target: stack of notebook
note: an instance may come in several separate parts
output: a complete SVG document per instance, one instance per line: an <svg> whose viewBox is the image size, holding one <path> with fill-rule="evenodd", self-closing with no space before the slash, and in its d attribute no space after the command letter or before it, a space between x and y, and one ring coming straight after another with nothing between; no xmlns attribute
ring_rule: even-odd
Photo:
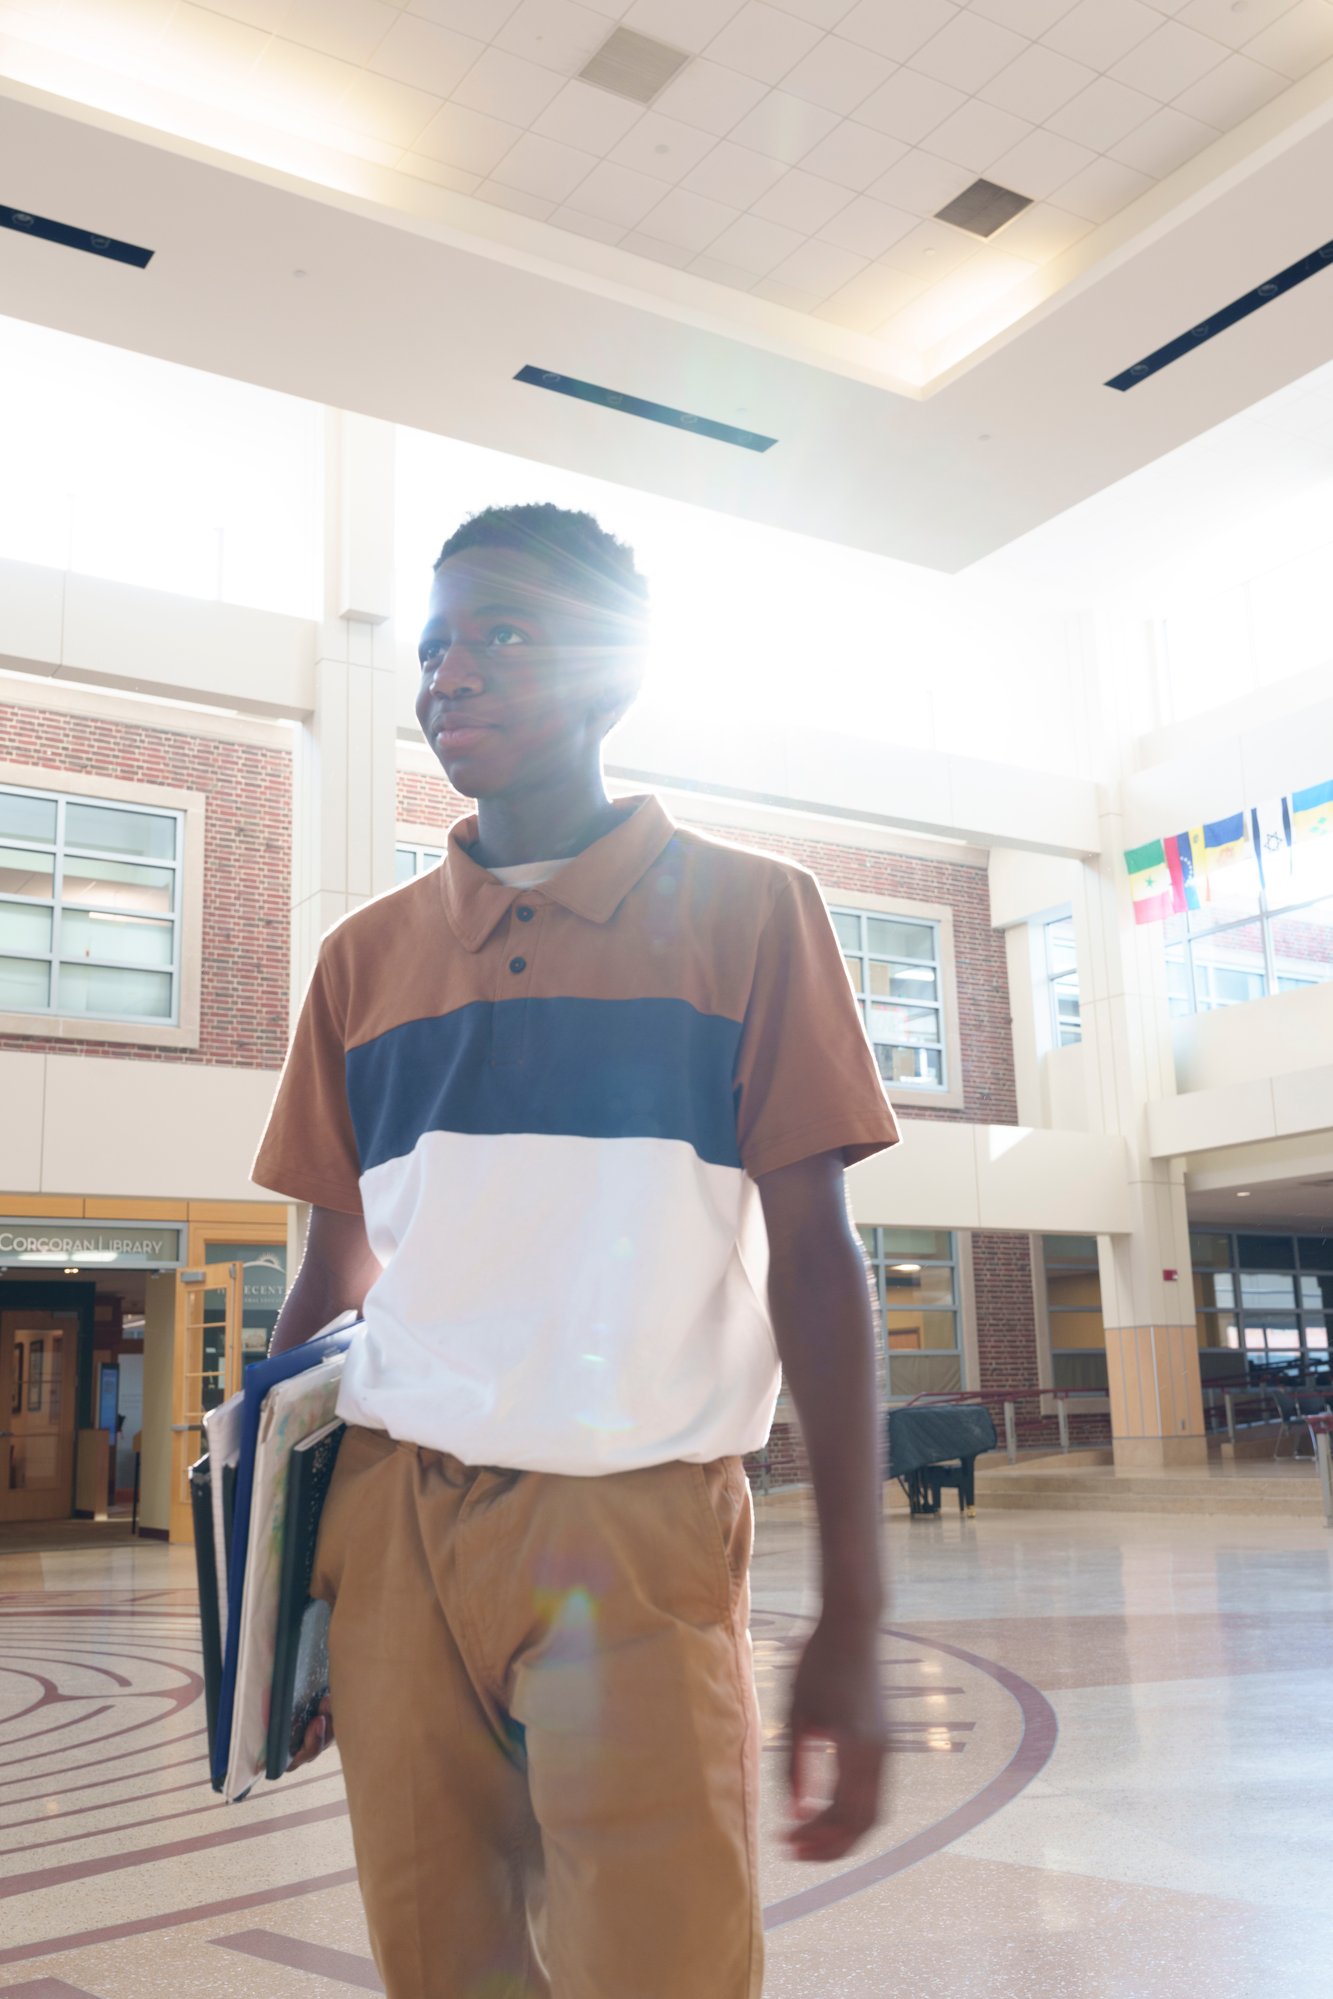
<svg viewBox="0 0 1333 1999"><path fill-rule="evenodd" d="M307 1344L248 1368L242 1393L205 1416L206 1454L190 1469L212 1783L229 1802L242 1799L260 1776L274 1779L284 1774L327 1690L327 1605L311 1600L309 1591L319 1520L343 1429L334 1414L344 1355L358 1327L349 1313Z"/></svg>

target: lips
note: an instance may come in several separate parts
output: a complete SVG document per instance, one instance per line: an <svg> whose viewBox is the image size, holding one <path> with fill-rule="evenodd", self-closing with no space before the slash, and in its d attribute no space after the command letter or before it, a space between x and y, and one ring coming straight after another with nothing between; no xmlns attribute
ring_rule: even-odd
<svg viewBox="0 0 1333 1999"><path fill-rule="evenodd" d="M494 732L492 725L456 720L447 720L439 725L434 733L433 739L438 748L445 751L464 752L475 748Z"/></svg>

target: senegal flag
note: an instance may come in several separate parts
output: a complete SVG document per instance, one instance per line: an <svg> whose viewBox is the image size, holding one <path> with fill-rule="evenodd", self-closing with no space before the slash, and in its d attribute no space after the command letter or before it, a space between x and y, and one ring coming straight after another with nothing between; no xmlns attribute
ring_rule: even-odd
<svg viewBox="0 0 1333 1999"><path fill-rule="evenodd" d="M1174 841L1167 843L1160 838L1125 852L1125 860L1129 875L1136 923L1144 924L1163 920L1185 906L1177 854L1173 868Z"/></svg>

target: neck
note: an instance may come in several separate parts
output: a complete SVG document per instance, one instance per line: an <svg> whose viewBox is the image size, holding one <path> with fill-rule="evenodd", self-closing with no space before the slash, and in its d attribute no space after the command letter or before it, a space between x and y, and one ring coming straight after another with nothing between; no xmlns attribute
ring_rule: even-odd
<svg viewBox="0 0 1333 1999"><path fill-rule="evenodd" d="M600 767L555 785L529 784L519 791L478 800L479 839L472 850L473 858L485 867L505 867L574 857L607 832L615 822L616 808L606 792Z"/></svg>

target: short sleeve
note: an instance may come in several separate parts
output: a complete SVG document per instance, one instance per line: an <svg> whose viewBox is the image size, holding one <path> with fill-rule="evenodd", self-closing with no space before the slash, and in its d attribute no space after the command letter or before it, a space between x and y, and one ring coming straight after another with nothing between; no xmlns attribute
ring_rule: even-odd
<svg viewBox="0 0 1333 1999"><path fill-rule="evenodd" d="M759 937L753 981L737 1056L737 1136L742 1165L754 1178L826 1151L841 1151L847 1166L899 1141L899 1130L885 1093L828 913L813 879L794 873L781 893Z"/></svg>
<svg viewBox="0 0 1333 1999"><path fill-rule="evenodd" d="M359 1157L346 1093L344 1016L326 954L321 951L300 1014L252 1174L256 1183L296 1200L350 1214L361 1214Z"/></svg>

